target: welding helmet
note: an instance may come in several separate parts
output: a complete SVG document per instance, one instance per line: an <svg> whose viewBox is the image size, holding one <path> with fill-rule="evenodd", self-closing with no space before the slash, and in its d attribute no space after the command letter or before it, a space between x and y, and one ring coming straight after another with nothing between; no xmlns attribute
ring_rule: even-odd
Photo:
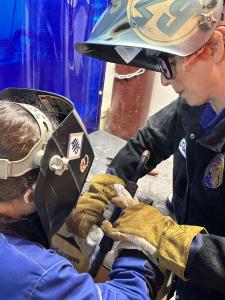
<svg viewBox="0 0 225 300"><path fill-rule="evenodd" d="M114 0L107 10L103 14L93 30L89 39L85 42L76 44L75 46L78 52L93 57L115 63L123 64L127 64L131 66L140 67L155 71L160 71L153 57L163 52L181 56L187 56L193 53L202 47L210 38L213 32L221 19L223 7L223 0L121 0Z"/></svg>
<svg viewBox="0 0 225 300"><path fill-rule="evenodd" d="M6 179L9 177L17 177L22 175L33 169L40 169L36 185L34 200L36 205L37 211L44 230L49 240L54 233L62 226L66 218L75 206L84 184L94 157L93 151L83 124L75 110L72 103L65 97L55 94L36 90L11 88L5 90L0 93L0 100L15 102L19 105L23 106L25 110L29 112L37 122L40 130L40 139L23 159L16 161L12 161L0 158L0 179ZM48 117L54 118L58 124L54 130Z"/></svg>

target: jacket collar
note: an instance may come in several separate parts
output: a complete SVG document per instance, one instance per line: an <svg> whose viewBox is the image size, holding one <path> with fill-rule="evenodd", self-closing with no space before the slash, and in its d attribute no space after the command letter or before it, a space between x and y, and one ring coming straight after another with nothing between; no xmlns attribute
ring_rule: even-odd
<svg viewBox="0 0 225 300"><path fill-rule="evenodd" d="M206 105L198 106L193 106L188 105L184 99L181 99L182 119L182 123L184 127L184 129L187 134L194 133L200 144L204 147L216 152L222 152L223 149L225 144L225 117L216 125L211 133L205 136L204 137L204 132L200 124L200 122L201 116L204 110Z"/></svg>
<svg viewBox="0 0 225 300"><path fill-rule="evenodd" d="M211 133L206 136L204 136L199 139L199 143L213 151L218 152L222 152L223 149L225 144L225 118L223 118L214 128L214 129Z"/></svg>

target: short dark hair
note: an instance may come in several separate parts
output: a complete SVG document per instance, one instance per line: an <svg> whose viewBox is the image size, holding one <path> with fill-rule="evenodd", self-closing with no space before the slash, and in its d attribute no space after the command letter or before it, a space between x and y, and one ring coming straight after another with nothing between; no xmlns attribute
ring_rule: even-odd
<svg viewBox="0 0 225 300"><path fill-rule="evenodd" d="M0 136L0 158L7 159L11 161L19 160L25 157L29 152L33 146L37 143L40 138L40 130L36 120L25 108L13 102L4 101L0 101L0 129L1 127ZM5 201L10 200L21 197L36 181L39 173L39 169L34 169L21 176L17 177L11 177L7 179L0 179L0 201Z"/></svg>

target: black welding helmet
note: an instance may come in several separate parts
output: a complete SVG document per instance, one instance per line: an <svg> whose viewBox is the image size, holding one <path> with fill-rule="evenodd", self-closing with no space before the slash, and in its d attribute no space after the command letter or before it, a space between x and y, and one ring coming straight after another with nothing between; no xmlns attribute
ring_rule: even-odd
<svg viewBox="0 0 225 300"><path fill-rule="evenodd" d="M7 159L0 159L0 179L6 179L9 177L17 177L22 175L33 169L40 168L35 193L35 202L37 211L48 239L60 228L71 211L76 205L79 196L83 187L94 157L93 151L83 124L70 101L62 96L42 91L27 89L10 88L5 90L0 93L0 101L3 100L14 102L24 107L36 120L40 130L40 140L35 144L26 157L18 161L10 161ZM51 116L58 122L57 129L53 129L49 119L46 115Z"/></svg>
<svg viewBox="0 0 225 300"><path fill-rule="evenodd" d="M126 64L155 71L160 71L154 59L155 56L162 52L183 56L189 55L193 53L203 46L209 39L216 27L220 23L223 7L223 0L122 0L114 0L107 10L103 14L93 30L89 39L85 42L76 44L75 46L78 52L93 57L115 63Z"/></svg>

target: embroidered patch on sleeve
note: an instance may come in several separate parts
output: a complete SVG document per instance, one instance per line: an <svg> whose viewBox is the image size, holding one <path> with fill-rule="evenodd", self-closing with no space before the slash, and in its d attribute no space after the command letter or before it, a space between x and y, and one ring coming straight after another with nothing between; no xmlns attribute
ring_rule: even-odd
<svg viewBox="0 0 225 300"><path fill-rule="evenodd" d="M221 185L223 181L224 163L224 158L223 154L220 153L215 156L207 167L205 173L203 180L203 185L211 189L213 189L217 188Z"/></svg>

